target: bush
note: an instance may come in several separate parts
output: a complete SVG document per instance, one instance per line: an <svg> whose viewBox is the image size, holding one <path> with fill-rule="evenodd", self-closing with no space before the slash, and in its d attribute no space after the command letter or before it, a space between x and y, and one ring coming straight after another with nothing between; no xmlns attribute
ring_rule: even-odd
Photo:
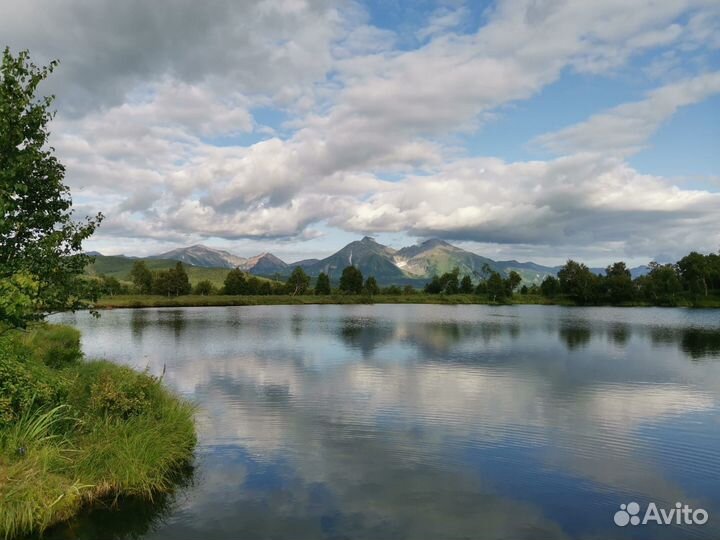
<svg viewBox="0 0 720 540"><path fill-rule="evenodd" d="M126 420L134 416L140 415L148 410L152 393L158 385L158 379L145 373L139 374L127 368L119 367L117 369L107 370L100 375L97 381L90 386L89 412L99 415L113 416Z"/></svg>
<svg viewBox="0 0 720 540"><path fill-rule="evenodd" d="M60 369L78 362L82 357L80 341L80 332L76 329L68 326L56 325L39 325L32 330L23 341L28 348L34 360L40 362L53 369Z"/></svg>
<svg viewBox="0 0 720 540"><path fill-rule="evenodd" d="M66 393L66 384L57 376L42 366L33 365L25 349L7 340L3 340L0 344L0 429L14 422L35 406L50 406L60 402L62 398Z"/></svg>

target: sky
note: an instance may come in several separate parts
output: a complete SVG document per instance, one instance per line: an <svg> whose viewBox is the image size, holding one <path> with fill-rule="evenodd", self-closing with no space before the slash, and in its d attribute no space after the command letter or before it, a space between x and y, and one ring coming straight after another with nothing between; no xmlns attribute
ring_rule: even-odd
<svg viewBox="0 0 720 540"><path fill-rule="evenodd" d="M673 261L692 250L720 250L720 3L716 0L515 0L491 2L452 0L262 0L258 1L132 0L1 0L0 45L29 50L36 64L59 58L60 65L40 90L56 96L51 142L66 169L78 217L102 211L106 220L85 248L108 254L148 255L199 242L247 257L268 250L288 261L327 255L367 234L396 248L436 236L487 257L559 264L571 257L599 266L621 259L633 264Z"/></svg>

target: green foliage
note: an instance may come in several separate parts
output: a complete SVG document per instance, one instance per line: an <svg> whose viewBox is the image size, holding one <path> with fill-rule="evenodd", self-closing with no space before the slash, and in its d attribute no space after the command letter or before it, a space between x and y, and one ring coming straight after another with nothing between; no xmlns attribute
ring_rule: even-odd
<svg viewBox="0 0 720 540"><path fill-rule="evenodd" d="M209 295L214 294L215 291L212 283L208 280L202 280L196 284L193 290L193 294L205 296Z"/></svg>
<svg viewBox="0 0 720 540"><path fill-rule="evenodd" d="M80 339L80 332L73 327L61 325L47 325L43 324L32 328L24 337L22 342L28 349L30 354L34 360L51 368L60 369L76 363L82 358Z"/></svg>
<svg viewBox="0 0 720 540"><path fill-rule="evenodd" d="M381 293L381 294L386 295L391 295L398 296L404 293L403 292L403 291L399 286L395 285L390 285L390 286L382 288Z"/></svg>
<svg viewBox="0 0 720 540"><path fill-rule="evenodd" d="M18 273L5 278L0 278L0 331L5 327L25 327L28 321L32 319L38 308L37 296L40 284L30 275L26 273Z"/></svg>
<svg viewBox="0 0 720 540"><path fill-rule="evenodd" d="M445 273L440 276L433 276L430 282L426 284L424 291L429 294L457 294L460 292L459 269L460 268L456 267L451 271Z"/></svg>
<svg viewBox="0 0 720 540"><path fill-rule="evenodd" d="M119 371L111 371L100 375L90 388L89 410L96 414L117 417L126 420L131 417L141 414L147 411L150 404L150 396L157 382L153 377L136 373L128 368L123 368Z"/></svg>
<svg viewBox="0 0 720 540"><path fill-rule="evenodd" d="M44 366L37 365L31 361L31 352L24 347L14 335L5 335L0 342L0 429L16 421L30 410L34 406L54 405L64 395L66 388L58 376Z"/></svg>
<svg viewBox="0 0 720 540"><path fill-rule="evenodd" d="M371 296L376 295L380 293L380 289L374 276L369 276L366 280L363 289L364 293Z"/></svg>
<svg viewBox="0 0 720 540"><path fill-rule="evenodd" d="M287 289L290 294L294 296L300 294L304 294L309 287L310 279L302 268L298 266L294 268L287 282Z"/></svg>
<svg viewBox="0 0 720 540"><path fill-rule="evenodd" d="M18 290L12 291L14 308L9 308L9 317L1 319L5 325L22 326L29 320L41 318L44 313L88 306L86 300L91 292L86 281L79 278L91 258L82 253L82 244L94 231L102 219L102 214L79 223L72 219L72 204L69 189L64 183L65 169L53 155L53 149L47 145L49 134L47 126L54 114L50 111L52 97L37 98L35 94L40 83L53 71L58 62L53 62L45 67L38 67L31 62L27 50L13 56L7 47L3 52L0 76L0 280L6 290L18 275L32 276L38 288L31 297L34 309L18 308ZM8 311L5 305L0 313L3 317ZM20 299L20 304L27 305L27 299Z"/></svg>
<svg viewBox="0 0 720 540"><path fill-rule="evenodd" d="M21 449L26 453L28 448L36 447L37 445L61 438L62 428L69 423L73 422L74 418L69 413L69 405L63 404L50 408L46 407L34 408L28 407L3 433L3 446L12 448Z"/></svg>
<svg viewBox="0 0 720 540"><path fill-rule="evenodd" d="M547 298L554 298L560 294L560 284L559 280L555 277L551 276L547 276L543 281L540 286L540 290L542 295Z"/></svg>
<svg viewBox="0 0 720 540"><path fill-rule="evenodd" d="M188 276L181 262L177 262L175 267L168 270L157 272L153 277L153 292L160 295L173 296L187 295L191 293L191 287Z"/></svg>
<svg viewBox="0 0 720 540"><path fill-rule="evenodd" d="M153 276L151 272L144 261L135 261L129 276L136 290L141 294L151 294L153 287Z"/></svg>
<svg viewBox="0 0 720 540"><path fill-rule="evenodd" d="M602 283L603 290L606 301L612 304L618 304L630 302L634 299L635 293L635 287L633 283L630 271L624 262L617 262L606 268L606 276Z"/></svg>
<svg viewBox="0 0 720 540"><path fill-rule="evenodd" d="M599 277L591 272L587 266L569 259L558 273L561 291L567 295L580 305L587 305L595 302L597 297L597 289Z"/></svg>
<svg viewBox="0 0 720 540"><path fill-rule="evenodd" d="M498 302L504 301L508 295L508 288L501 275L498 272L492 271L486 281L486 293L491 300Z"/></svg>
<svg viewBox="0 0 720 540"><path fill-rule="evenodd" d="M459 292L463 294L471 294L473 291L473 285L471 277L469 275L465 275L460 282L460 288Z"/></svg>
<svg viewBox="0 0 720 540"><path fill-rule="evenodd" d="M703 255L696 252L692 252L677 262L677 269L684 288L688 291L693 299L702 296L707 297L710 290L716 290L720 289L720 254L713 254Z"/></svg>
<svg viewBox="0 0 720 540"><path fill-rule="evenodd" d="M652 261L649 266L650 270L649 274L638 278L637 283L639 289L646 300L655 305L668 306L676 306L682 290L682 285L676 267L671 264L662 265Z"/></svg>
<svg viewBox="0 0 720 540"><path fill-rule="evenodd" d="M363 289L363 276L360 270L353 266L346 266L343 270L340 280L339 287L340 291L346 294L361 294Z"/></svg>
<svg viewBox="0 0 720 540"><path fill-rule="evenodd" d="M248 293L248 289L246 276L244 272L237 268L228 272L227 276L226 276L223 288L223 294L230 295L242 295Z"/></svg>
<svg viewBox="0 0 720 540"><path fill-rule="evenodd" d="M44 326L30 329L31 337L19 332L7 332L0 339L0 502L0 538L16 537L40 532L56 522L70 518L87 504L102 498L121 496L154 497L173 488L177 471L191 460L195 440L192 407L169 394L155 377L106 362L73 362L58 370L48 367L45 362L44 336L59 342L58 336L73 336L72 342L77 342L77 332L63 327Z"/></svg>
<svg viewBox="0 0 720 540"><path fill-rule="evenodd" d="M327 295L331 294L331 287L329 277L326 273L322 272L318 275L314 291L316 295Z"/></svg>

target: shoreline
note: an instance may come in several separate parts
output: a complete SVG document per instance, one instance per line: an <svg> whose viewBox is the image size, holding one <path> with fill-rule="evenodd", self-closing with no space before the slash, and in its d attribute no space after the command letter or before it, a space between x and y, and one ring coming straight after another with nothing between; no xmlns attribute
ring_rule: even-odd
<svg viewBox="0 0 720 540"><path fill-rule="evenodd" d="M358 295L299 295L239 296L211 295L207 296L191 295L172 297L153 295L118 295L111 297L103 297L95 303L94 310L155 308L164 307L213 307L283 305L380 305L384 304L449 305L537 305L575 307L675 307L697 309L720 309L720 298L714 296L700 299L699 305L693 305L684 297L676 306L660 306L645 302L636 302L620 304L602 304L581 306L570 299L561 297L553 299L535 295L516 295L507 302L494 302L484 296L472 294L444 295L433 295L421 293L406 295L376 295L372 296Z"/></svg>
<svg viewBox="0 0 720 540"><path fill-rule="evenodd" d="M85 360L80 348L80 333L72 327L50 324L36 326L26 334L6 334L0 341L0 389L3 393L0 408L0 538L12 539L37 534L68 521L99 504L125 497L149 500L174 492L184 471L192 464L197 438L194 417L194 406L167 388L160 377L102 360Z"/></svg>

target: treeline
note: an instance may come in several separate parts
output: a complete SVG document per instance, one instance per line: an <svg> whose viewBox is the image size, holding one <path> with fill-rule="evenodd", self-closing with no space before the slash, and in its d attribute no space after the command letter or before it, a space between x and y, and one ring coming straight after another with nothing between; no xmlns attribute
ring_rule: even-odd
<svg viewBox="0 0 720 540"><path fill-rule="evenodd" d="M380 288L374 276L364 277L359 269L349 266L344 269L337 287L332 288L329 276L322 272L313 282L301 267L296 267L285 282L256 277L238 269L230 270L226 276L222 286L218 287L209 280L198 281L192 288L182 262L178 262L173 269L152 272L143 261L136 261L128 277L132 283L131 287L110 276L101 275L96 282L100 296L111 296L131 293L149 295L178 296L192 294L207 296L212 295L319 295L342 294L365 295L389 294L393 295L417 293L416 289L410 286L401 288L396 285Z"/></svg>
<svg viewBox="0 0 720 540"><path fill-rule="evenodd" d="M513 270L505 277L492 269L486 263L478 274L479 280L475 286L471 278L468 274L460 278L459 268L455 268L450 272L445 273L440 276L434 276L424 289L427 294L480 294L485 295L491 300L500 302L510 299L522 280L521 276Z"/></svg>
<svg viewBox="0 0 720 540"><path fill-rule="evenodd" d="M559 270L557 278L549 276L540 285L540 293L547 298L564 296L580 305L585 305L646 303L662 306L675 306L681 303L702 304L702 299L720 291L720 254L703 254L692 252L674 264L650 263L648 274L633 279L629 270L624 262L617 262L607 267L604 275L595 274L586 265L570 260Z"/></svg>
<svg viewBox="0 0 720 540"><path fill-rule="evenodd" d="M521 276L512 270L506 277L486 266L477 275L478 281L475 285L468 274L461 278L458 268L433 278L424 288L427 294L472 294L485 295L491 300L499 302L509 301L516 292L522 295L540 295L548 299L563 300L580 305L618 305L638 303L666 306L675 306L682 303L702 304L702 299L720 291L720 254L704 255L693 251L675 264L650 263L648 274L633 279L630 271L624 262L617 262L607 267L604 275L595 274L584 264L569 260L559 271L557 276L547 276L540 285L521 285Z"/></svg>

